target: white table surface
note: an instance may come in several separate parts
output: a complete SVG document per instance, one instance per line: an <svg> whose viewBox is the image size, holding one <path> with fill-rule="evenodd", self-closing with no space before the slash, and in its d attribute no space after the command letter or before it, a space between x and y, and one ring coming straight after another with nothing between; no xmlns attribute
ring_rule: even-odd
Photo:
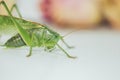
<svg viewBox="0 0 120 80"><path fill-rule="evenodd" d="M16 49L10 49L0 48L0 80L119 80L120 78L120 35L119 37L118 33L114 33L110 34L110 32L106 33L96 32L84 32L75 33L66 38L66 41L70 44L75 46L75 48L70 50L65 48L71 55L74 55L78 57L78 58L73 60L68 58L59 50L58 49L56 50L52 53L47 53L40 49L34 49L33 54L33 56L29 58L26 58L25 56L28 51L28 48L22 47L24 48Z"/></svg>
<svg viewBox="0 0 120 80"><path fill-rule="evenodd" d="M34 49L33 54L29 59L25 57L28 52L28 48L25 47L16 49L8 49L1 47L0 48L0 80L120 80L120 32L111 31L107 31L103 30L104 31L82 31L74 33L65 38L66 41L71 45L75 46L75 48L70 50L68 49L63 46L70 54L79 57L76 59L70 59L68 58L58 49L51 53L44 52L42 49L36 48ZM20 0L19 3L20 4L19 6L22 13L26 19L32 19L38 21L40 21L36 19L39 18L36 16L38 13L32 10L36 10L32 8L34 0ZM27 9L27 8L31 8L31 10ZM23 12L23 11L27 10L29 11ZM29 4L25 4L29 2Z"/></svg>

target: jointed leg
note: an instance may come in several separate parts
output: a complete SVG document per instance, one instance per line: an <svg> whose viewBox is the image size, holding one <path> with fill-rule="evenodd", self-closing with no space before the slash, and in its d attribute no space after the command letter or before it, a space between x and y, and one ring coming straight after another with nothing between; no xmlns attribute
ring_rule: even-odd
<svg viewBox="0 0 120 80"><path fill-rule="evenodd" d="M72 58L75 59L76 57L70 55L58 44L57 43L58 48L59 48L65 53L68 58Z"/></svg>
<svg viewBox="0 0 120 80"><path fill-rule="evenodd" d="M30 57L32 54L32 46L30 46L29 54L25 57Z"/></svg>
<svg viewBox="0 0 120 80"><path fill-rule="evenodd" d="M34 31L32 34L30 44L31 42L29 53L27 56L28 57L30 57L32 54L33 43Z"/></svg>
<svg viewBox="0 0 120 80"><path fill-rule="evenodd" d="M74 48L74 47L69 45L65 42L63 38L61 38L61 41L67 46L65 47L72 49L70 48Z"/></svg>
<svg viewBox="0 0 120 80"><path fill-rule="evenodd" d="M11 13L15 8L17 12L19 17L22 18L22 16L16 4L15 4L11 7L11 11L10 9Z"/></svg>
<svg viewBox="0 0 120 80"><path fill-rule="evenodd" d="M15 25L18 31L18 32L24 41L28 46L31 46L30 40L30 36L26 30L22 28L22 26L15 20L10 11L8 8L8 7L4 1L3 0L0 2L0 6L2 4L5 8L11 18L11 19Z"/></svg>

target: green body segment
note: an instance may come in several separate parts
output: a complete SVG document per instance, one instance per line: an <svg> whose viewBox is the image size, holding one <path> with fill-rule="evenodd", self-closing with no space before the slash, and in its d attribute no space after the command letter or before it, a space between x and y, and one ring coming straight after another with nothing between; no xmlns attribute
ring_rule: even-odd
<svg viewBox="0 0 120 80"><path fill-rule="evenodd" d="M58 42L60 39L66 44L60 35L56 32L55 32L47 27L48 26L41 25L37 23L34 23L29 21L23 20L17 7L18 6L13 6L13 8L15 7L20 17L21 18L17 18L13 17L13 16L7 5L4 0L2 0L1 2L0 0L0 5L3 5L6 10L7 11L9 16L6 16L0 15L0 43L2 39L1 37L7 36L7 38L9 34L9 38L8 39L3 46L10 47L8 48L15 47L13 48L18 47L25 46L25 45L30 47L29 54L26 56L28 57L32 55L32 48L37 46L39 47L43 47L47 49L51 49L55 47L56 45L70 58L76 58L74 57L69 55L58 43ZM66 46L68 46L67 44Z"/></svg>
<svg viewBox="0 0 120 80"><path fill-rule="evenodd" d="M3 34L5 34L6 30L8 34L12 32L8 32L10 31L13 31L14 33L18 33L16 28L12 20L11 21L11 17L9 16L0 15L0 35ZM21 26L25 29L38 28L42 27L43 26L37 23L32 22L24 20L25 19L16 18L14 17L15 20L19 23L20 23ZM9 29L9 30L8 31L8 29Z"/></svg>
<svg viewBox="0 0 120 80"><path fill-rule="evenodd" d="M23 28L29 33L29 34L31 38L33 34L33 39L32 46L35 47L35 46L40 47L46 47L48 49L54 48L56 44L59 40L60 39L60 35L59 34L48 29L48 28L37 23L32 22L17 18L15 18L18 23L20 23ZM26 46L26 44L20 35L21 34L18 34L16 27L15 28L13 21L12 23L11 17L7 16L2 16L1 14L0 19L0 34L1 36L5 36L9 34L10 36L11 34L11 38L7 40L7 42L3 45L10 48L11 47L17 47Z"/></svg>
<svg viewBox="0 0 120 80"><path fill-rule="evenodd" d="M10 48L14 48L19 47L27 45L26 44L23 40L19 34L17 34L17 35L9 39L4 45L5 46Z"/></svg>
<svg viewBox="0 0 120 80"><path fill-rule="evenodd" d="M32 40L32 41L30 52L28 56L31 56L32 52L32 47L44 47L44 48L49 50L50 48L50 50L54 48L56 46L57 46L70 58L75 58L77 57L70 56L63 48L58 45L58 42L62 37L56 32L43 25L36 23L28 21L18 18L15 18L14 16L15 21L20 24L23 29L27 32ZM6 16L0 15L0 39L1 41L1 37L7 36L8 38L8 34L10 36L3 45L4 46L8 47L9 48L13 48L25 46L30 46L28 45L27 45L25 41L23 39L21 35L22 34L19 34L17 29L10 16Z"/></svg>
<svg viewBox="0 0 120 80"><path fill-rule="evenodd" d="M0 45L2 45L9 39L14 36L18 33L18 31L16 27L11 19L11 17L10 16L0 15L0 38L1 42L0 40ZM43 26L41 25L40 24L28 21L26 21L26 20L14 17L15 20L20 24L21 24L22 28L25 29L39 28ZM4 41L3 43L3 40L1 39L6 38Z"/></svg>
<svg viewBox="0 0 120 80"><path fill-rule="evenodd" d="M48 29L42 28L31 28L33 29L29 29L25 30L30 34L31 38L33 33L33 38L32 47L44 47L48 49L54 48L55 46L58 42L60 38L60 37L58 34L57 36L53 34L52 34L48 31L46 30ZM6 47L15 47L16 48L17 47L26 46L26 44L23 40L19 34L18 34L14 36L8 40L5 44Z"/></svg>

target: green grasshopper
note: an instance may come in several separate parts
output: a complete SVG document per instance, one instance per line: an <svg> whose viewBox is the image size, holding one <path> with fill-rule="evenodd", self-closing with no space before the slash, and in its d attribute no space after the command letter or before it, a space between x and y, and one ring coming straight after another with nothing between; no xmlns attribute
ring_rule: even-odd
<svg viewBox="0 0 120 80"><path fill-rule="evenodd" d="M72 58L77 58L75 57L74 57L68 54L58 43L59 40L63 41L64 44L69 48L71 47L66 43L61 35L47 27L46 25L42 25L38 23L33 22L22 19L22 17L16 5L14 5L10 11L7 5L4 0L2 0L0 3L0 5L3 5L6 10L7 11L9 16L0 15L0 35L5 34L7 34L4 32L11 31L12 36L6 41L4 45L1 46L5 46L9 48L14 48L24 46L28 46L30 47L29 54L26 56L28 57L32 55L32 48L35 47L43 47L47 50L51 50L55 48L55 46L56 46L62 50L67 56L67 57ZM13 17L12 13L11 12L13 9L13 7L15 7L20 17L20 18ZM12 33L13 32L15 33Z"/></svg>

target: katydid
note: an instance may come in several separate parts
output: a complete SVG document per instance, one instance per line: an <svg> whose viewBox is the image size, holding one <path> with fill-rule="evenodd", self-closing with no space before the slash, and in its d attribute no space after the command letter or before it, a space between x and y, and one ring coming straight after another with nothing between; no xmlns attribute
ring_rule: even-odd
<svg viewBox="0 0 120 80"><path fill-rule="evenodd" d="M13 33L12 36L7 40L3 46L5 46L9 48L13 48L25 46L29 46L30 47L29 54L26 56L28 57L32 55L32 48L35 47L43 47L48 50L54 49L56 46L62 50L67 56L67 57L72 58L77 58L75 57L74 57L68 54L58 43L59 40L63 41L68 48L70 48L70 46L64 41L62 36L58 33L52 30L45 25L41 25L41 24L29 21L22 19L22 17L16 5L14 5L10 11L8 7L7 6L7 5L4 0L2 0L0 3L0 5L3 5L8 13L9 16L0 15L0 36L5 33L2 33L10 28L9 29L9 31L14 31L14 35ZM15 6L16 10L18 13L20 17L20 18L13 17L13 16L11 12Z"/></svg>

